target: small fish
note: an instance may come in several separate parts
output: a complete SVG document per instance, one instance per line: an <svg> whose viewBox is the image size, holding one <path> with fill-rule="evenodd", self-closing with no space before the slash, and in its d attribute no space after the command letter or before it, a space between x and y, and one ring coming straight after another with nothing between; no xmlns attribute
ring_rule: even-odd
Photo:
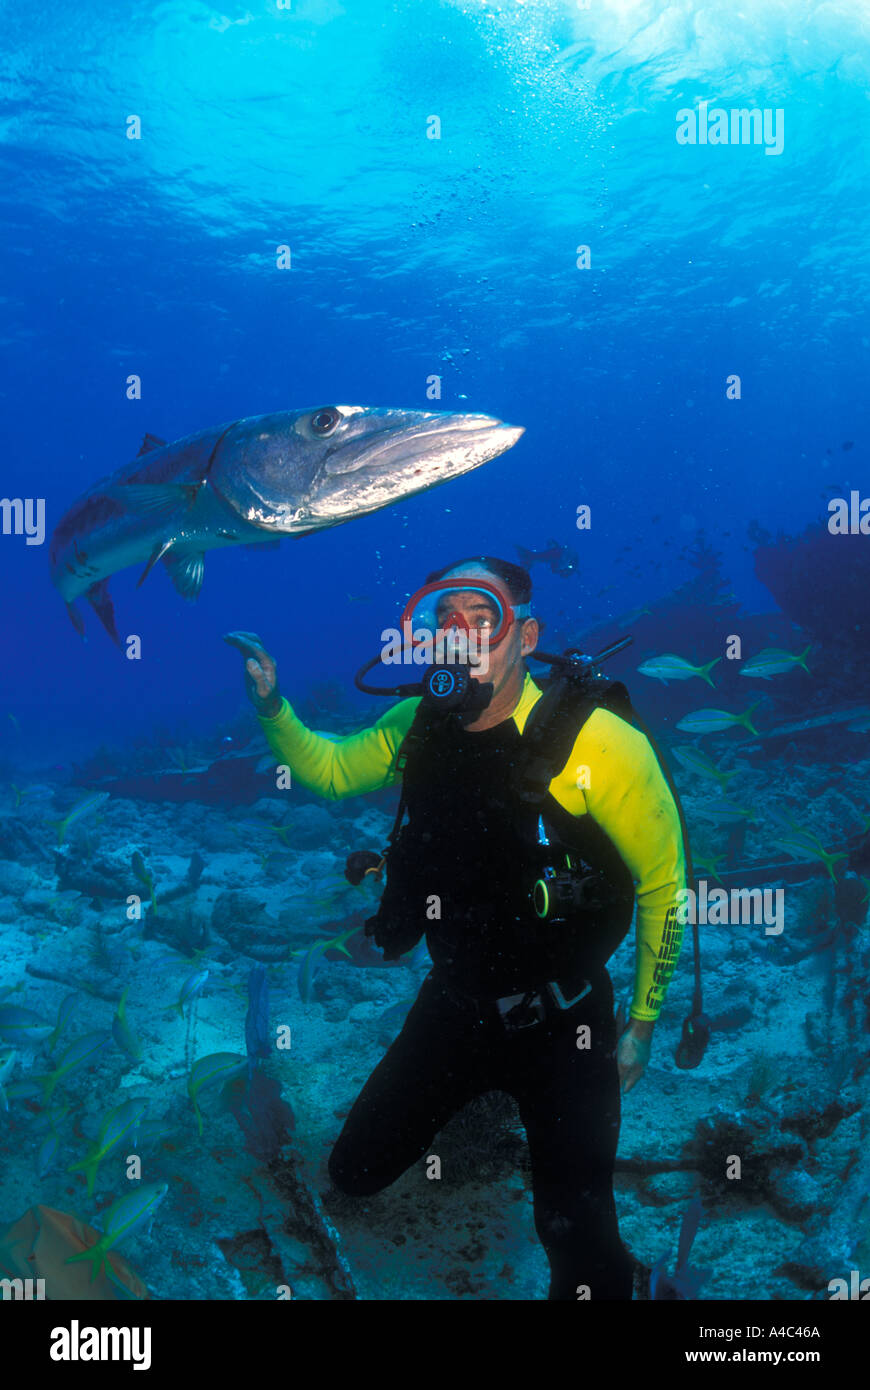
<svg viewBox="0 0 870 1390"><path fill-rule="evenodd" d="M41 1078L35 1077L30 1077L10 1083L5 1086L7 1100L20 1099L36 1099L43 1094L43 1083Z"/></svg>
<svg viewBox="0 0 870 1390"><path fill-rule="evenodd" d="M714 683L708 674L721 659L717 658L704 665L698 666L694 665L684 658L675 654L667 653L660 656L650 658L637 668L640 673L652 678L660 680L665 685L671 680L685 680L698 676L713 687Z"/></svg>
<svg viewBox="0 0 870 1390"><path fill-rule="evenodd" d="M58 846L63 844L67 828L103 805L109 798L109 792L98 792L86 798L75 806L62 820L48 820L49 824L58 827Z"/></svg>
<svg viewBox="0 0 870 1390"><path fill-rule="evenodd" d="M784 673L799 665L804 671L809 672L804 659L812 648L810 643L801 654L792 654L782 649L768 648L763 650L747 660L740 669L739 675L768 680L774 675Z"/></svg>
<svg viewBox="0 0 870 1390"><path fill-rule="evenodd" d="M310 1003L311 990L315 974L329 943L324 940L317 940L309 947L299 968L298 981L299 994L303 1002Z"/></svg>
<svg viewBox="0 0 870 1390"><path fill-rule="evenodd" d="M315 941L307 950L299 970L298 981L300 996L305 1003L310 1002L311 989L316 971L328 950L335 950L352 959L351 953L347 950L346 942L362 929L358 924L330 939Z"/></svg>
<svg viewBox="0 0 870 1390"><path fill-rule="evenodd" d="M710 855L704 856L694 853L692 857L693 859L693 868L702 870L714 878L720 885L722 881L718 871L720 864L725 860L725 855Z"/></svg>
<svg viewBox="0 0 870 1390"><path fill-rule="evenodd" d="M841 710L803 720L780 725L768 731L763 737L769 739L791 735L802 734L839 724L849 724L870 715L870 709L865 706L845 710Z"/></svg>
<svg viewBox="0 0 870 1390"><path fill-rule="evenodd" d="M347 592L346 596L348 600L353 603L362 603L371 602L371 596L367 594L354 594Z"/></svg>
<svg viewBox="0 0 870 1390"><path fill-rule="evenodd" d="M826 851L821 845L812 843L799 837L790 837L771 841L774 846L781 849L797 861L810 859L823 863L832 881L838 882L833 867L837 862L848 858L847 854L838 852L832 854Z"/></svg>
<svg viewBox="0 0 870 1390"><path fill-rule="evenodd" d="M115 1015L112 1021L112 1035L119 1048L132 1060L138 1062L142 1060L143 1052L140 1041L134 1033L126 1018L126 998L129 986L123 992Z"/></svg>
<svg viewBox="0 0 870 1390"><path fill-rule="evenodd" d="M351 952L347 950L346 943L351 937L358 933L361 929L361 925L356 925L330 939L325 944L325 949L335 949L352 960Z"/></svg>
<svg viewBox="0 0 870 1390"><path fill-rule="evenodd" d="M870 733L870 715L864 715L852 721L847 724L847 729L852 732L866 733Z"/></svg>
<svg viewBox="0 0 870 1390"><path fill-rule="evenodd" d="M106 1031L99 1032L95 1031L84 1035L75 1040L66 1050L54 1071L40 1078L43 1089L43 1098L46 1105L50 1099L56 1086L72 1072L93 1059L100 1050L111 1042L113 1036Z"/></svg>
<svg viewBox="0 0 870 1390"><path fill-rule="evenodd" d="M756 702L740 715L721 710L713 709L704 709L692 712L679 721L675 727L686 732L697 734L713 733L741 725L757 736L758 731L751 722L751 714L760 702Z"/></svg>
<svg viewBox="0 0 870 1390"><path fill-rule="evenodd" d="M57 919L65 923L69 921L71 909L78 900L83 896L79 890L63 890L52 896L49 900L49 906L54 908Z"/></svg>
<svg viewBox="0 0 870 1390"><path fill-rule="evenodd" d="M51 1037L54 1031L53 1025L45 1023L44 1019L32 1010L15 1005L3 1004L0 1008L0 1039L7 1043L15 1045L33 1046Z"/></svg>
<svg viewBox="0 0 870 1390"><path fill-rule="evenodd" d="M67 1173L82 1171L86 1174L88 1196L93 1195L97 1172L100 1162L141 1120L148 1106L148 1099L130 1099L110 1111L102 1124L99 1135L85 1158L69 1167Z"/></svg>
<svg viewBox="0 0 870 1390"><path fill-rule="evenodd" d="M676 1269L673 1276L668 1276L665 1268L668 1258L668 1253L659 1259L653 1267L650 1277L650 1299L655 1300L691 1300L696 1298L702 1282L709 1274L709 1270L692 1269L687 1262L703 1213L703 1208L700 1198L695 1197L689 1205L683 1219L679 1238Z"/></svg>
<svg viewBox="0 0 870 1390"><path fill-rule="evenodd" d="M248 997L249 1001L245 1024L246 1049L249 1060L249 1073L251 1073L258 1059L268 1058L271 1054L269 1030L269 998L268 979L265 968L261 965L251 968L248 979Z"/></svg>
<svg viewBox="0 0 870 1390"><path fill-rule="evenodd" d="M521 563L527 569L537 562L548 565L552 572L560 577L566 577L577 571L579 564L578 553L550 538L547 542L547 548L538 552L516 545L516 549Z"/></svg>
<svg viewBox="0 0 870 1390"><path fill-rule="evenodd" d="M773 842L776 846L783 849L793 857L800 860L810 858L824 864L830 877L836 882L836 876L833 871L833 865L843 859L848 859L848 855L840 852L829 855L818 836L803 828L789 814L772 804L768 809L768 814L786 830L786 835Z"/></svg>
<svg viewBox="0 0 870 1390"><path fill-rule="evenodd" d="M0 1107L4 1112L8 1112L9 1106L5 1086L13 1072L17 1057L17 1051L13 1048L0 1050Z"/></svg>
<svg viewBox="0 0 870 1390"><path fill-rule="evenodd" d="M53 1051L56 1047L62 1034L66 1029L81 999L81 994L77 992L66 996L59 1006L55 1026L48 1041L49 1050Z"/></svg>
<svg viewBox="0 0 870 1390"><path fill-rule="evenodd" d="M415 994L396 1001L385 1010L378 1018L378 1026L401 1027L416 999Z"/></svg>
<svg viewBox="0 0 870 1390"><path fill-rule="evenodd" d="M145 864L142 854L137 850L132 856L131 865L134 873L141 883L148 889L152 911L152 916L157 916L157 906L155 894L154 877Z"/></svg>
<svg viewBox="0 0 870 1390"><path fill-rule="evenodd" d="M210 1086L223 1083L247 1072L249 1059L234 1053L215 1053L199 1059L192 1067L188 1081L188 1092L197 1121L199 1136L203 1133L202 1117L197 1098L203 1089Z"/></svg>
<svg viewBox="0 0 870 1390"><path fill-rule="evenodd" d="M156 1143L177 1133L177 1128L165 1119L145 1119L141 1120L132 1132L132 1144L137 1151L150 1145Z"/></svg>
<svg viewBox="0 0 870 1390"><path fill-rule="evenodd" d="M38 1178L44 1178L51 1170L56 1162L62 1138L53 1130L44 1140L38 1152L36 1162L36 1170Z"/></svg>
<svg viewBox="0 0 870 1390"><path fill-rule="evenodd" d="M209 977L209 971L205 969L196 971L185 980L181 987L178 1000L167 1008L177 1010L180 1017L184 1018L184 1005L193 1001L200 993Z"/></svg>
<svg viewBox="0 0 870 1390"><path fill-rule="evenodd" d="M623 628L633 625L641 617L651 613L651 609L647 606L639 606L618 617L613 620L616 626Z"/></svg>
<svg viewBox="0 0 870 1390"><path fill-rule="evenodd" d="M728 824L737 824L744 820L754 820L752 809L737 806L723 797L720 801L712 800L697 803L691 808L690 815Z"/></svg>
<svg viewBox="0 0 870 1390"><path fill-rule="evenodd" d="M66 1264L87 1260L91 1262L91 1283L97 1279L105 1266L107 1253L113 1247L151 1221L157 1208L168 1193L168 1183L145 1185L115 1202L109 1209L103 1221L103 1230L100 1239L86 1250L67 1259Z"/></svg>
<svg viewBox="0 0 870 1390"><path fill-rule="evenodd" d="M692 745L681 745L670 749L674 756L689 770L716 780L724 790L727 786L728 781L735 776L736 772L724 772L700 749Z"/></svg>
<svg viewBox="0 0 870 1390"><path fill-rule="evenodd" d="M11 722L16 732L16 733L20 734L21 731L19 722L15 715L10 712L6 715Z"/></svg>

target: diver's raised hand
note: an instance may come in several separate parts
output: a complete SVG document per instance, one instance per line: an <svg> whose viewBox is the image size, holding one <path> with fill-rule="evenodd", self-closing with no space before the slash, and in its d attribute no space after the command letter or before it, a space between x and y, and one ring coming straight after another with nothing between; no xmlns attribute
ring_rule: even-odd
<svg viewBox="0 0 870 1390"><path fill-rule="evenodd" d="M248 694L258 714L264 717L275 717L281 709L281 697L278 685L276 662L266 651L257 634L240 631L235 631L224 635L224 640L238 649L245 659L245 677Z"/></svg>

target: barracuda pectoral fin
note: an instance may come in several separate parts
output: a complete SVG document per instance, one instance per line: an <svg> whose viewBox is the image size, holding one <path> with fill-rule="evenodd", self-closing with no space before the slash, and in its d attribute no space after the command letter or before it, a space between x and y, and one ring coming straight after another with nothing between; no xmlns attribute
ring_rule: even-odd
<svg viewBox="0 0 870 1390"><path fill-rule="evenodd" d="M150 518L194 506L202 482L191 484L156 484L141 483L119 484L105 490L106 494L122 504L129 510L142 514Z"/></svg>
<svg viewBox="0 0 870 1390"><path fill-rule="evenodd" d="M199 551L173 551L163 555L162 560L177 591L186 599L192 601L196 599L200 592L204 575L204 554Z"/></svg>
<svg viewBox="0 0 870 1390"><path fill-rule="evenodd" d="M155 564L166 555L174 543L174 537L155 547L142 573L137 581L137 587L141 586Z"/></svg>
<svg viewBox="0 0 870 1390"><path fill-rule="evenodd" d="M220 527L215 533L218 538L232 544L236 544L241 548L249 549L274 548L280 548L281 537L265 537L261 540L244 542L240 540L238 534Z"/></svg>

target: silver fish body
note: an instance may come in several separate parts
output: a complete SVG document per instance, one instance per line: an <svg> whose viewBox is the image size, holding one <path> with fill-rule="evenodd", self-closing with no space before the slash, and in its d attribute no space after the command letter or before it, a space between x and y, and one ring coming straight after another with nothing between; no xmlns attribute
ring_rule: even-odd
<svg viewBox="0 0 870 1390"><path fill-rule="evenodd" d="M112 573L144 563L140 584L159 559L181 594L195 600L202 585L204 553L210 549L272 542L345 523L471 471L510 448L524 431L488 416L352 406L330 407L249 417L166 444L148 435L137 459L95 485L69 508L56 527L51 544L52 577L79 632L84 622L71 605L84 593L114 639L118 640L107 582Z"/></svg>

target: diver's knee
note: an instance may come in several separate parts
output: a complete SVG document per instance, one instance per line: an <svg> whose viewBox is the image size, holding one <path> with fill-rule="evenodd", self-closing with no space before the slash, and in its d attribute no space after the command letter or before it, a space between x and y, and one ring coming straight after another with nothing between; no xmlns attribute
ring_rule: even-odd
<svg viewBox="0 0 870 1390"><path fill-rule="evenodd" d="M328 1162L328 1172L333 1185L344 1194L361 1197L373 1195L388 1184L380 1176L367 1168L351 1161L334 1147Z"/></svg>

